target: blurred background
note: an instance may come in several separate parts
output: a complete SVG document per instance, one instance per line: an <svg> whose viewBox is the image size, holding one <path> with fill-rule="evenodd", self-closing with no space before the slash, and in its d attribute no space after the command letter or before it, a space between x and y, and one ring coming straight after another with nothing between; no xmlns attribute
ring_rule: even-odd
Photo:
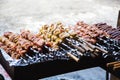
<svg viewBox="0 0 120 80"><path fill-rule="evenodd" d="M102 22L106 23L113 26L114 27L116 27L117 22L118 12L120 9L120 0L0 0L0 34L2 34L6 31L12 31L19 32L20 29L29 29L35 31L39 29L41 25L48 23L52 23L61 21L63 23L67 25L73 25L78 21L83 21L89 24L92 24ZM102 69L98 67L97 67L89 69L73 72L52 77L43 79L41 80L105 80L105 71Z"/></svg>

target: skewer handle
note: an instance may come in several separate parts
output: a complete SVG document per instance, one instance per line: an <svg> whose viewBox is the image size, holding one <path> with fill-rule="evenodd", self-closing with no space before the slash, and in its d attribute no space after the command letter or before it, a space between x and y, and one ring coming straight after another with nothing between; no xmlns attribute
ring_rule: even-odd
<svg viewBox="0 0 120 80"><path fill-rule="evenodd" d="M120 62L116 64L114 64L114 67L120 66Z"/></svg>
<svg viewBox="0 0 120 80"><path fill-rule="evenodd" d="M91 44L84 40L82 40L85 44L86 42L86 46L84 47L86 47L91 51L93 52L95 48L95 46Z"/></svg>
<svg viewBox="0 0 120 80"><path fill-rule="evenodd" d="M78 51L77 50L77 54L81 56L83 56L83 53L82 53Z"/></svg>
<svg viewBox="0 0 120 80"><path fill-rule="evenodd" d="M120 63L120 61L117 61L113 62L107 63L107 67L113 66L115 64Z"/></svg>
<svg viewBox="0 0 120 80"><path fill-rule="evenodd" d="M90 50L92 52L95 50L91 48L87 45L85 45L86 49L87 47L89 51Z"/></svg>
<svg viewBox="0 0 120 80"><path fill-rule="evenodd" d="M90 48L95 49L95 46L91 44L84 40L84 41Z"/></svg>
<svg viewBox="0 0 120 80"><path fill-rule="evenodd" d="M77 62L79 61L79 58L78 58L72 54L71 53L67 53L67 55Z"/></svg>
<svg viewBox="0 0 120 80"><path fill-rule="evenodd" d="M95 46L91 44L86 41L84 41L87 45L93 49L95 49L95 48L105 53L107 53L109 52L99 47Z"/></svg>
<svg viewBox="0 0 120 80"><path fill-rule="evenodd" d="M87 51L90 49L84 45L85 44L79 43L81 47L82 47Z"/></svg>
<svg viewBox="0 0 120 80"><path fill-rule="evenodd" d="M67 37L66 39L69 43L71 45L75 48L79 50L80 52L84 53L85 51L85 49L76 45L72 44L72 43Z"/></svg>
<svg viewBox="0 0 120 80"><path fill-rule="evenodd" d="M113 70L120 69L120 65L115 67L114 66Z"/></svg>
<svg viewBox="0 0 120 80"><path fill-rule="evenodd" d="M82 48L78 46L74 45L73 46L83 53L86 51Z"/></svg>
<svg viewBox="0 0 120 80"><path fill-rule="evenodd" d="M95 48L105 53L107 53L109 52L101 48L96 46Z"/></svg>

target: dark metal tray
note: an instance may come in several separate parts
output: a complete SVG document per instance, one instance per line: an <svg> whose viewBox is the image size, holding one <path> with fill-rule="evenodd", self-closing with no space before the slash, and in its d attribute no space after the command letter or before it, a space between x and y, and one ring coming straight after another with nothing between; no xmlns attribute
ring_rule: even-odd
<svg viewBox="0 0 120 80"><path fill-rule="evenodd" d="M37 63L24 66L10 66L9 62L6 59L1 53L1 50L0 53L0 62L11 77L12 79L13 80L36 80L38 79L47 77L56 75L60 74L74 71L84 69L98 66L101 62L100 58L94 58L82 57L79 62L76 62L72 60L57 60L42 62Z"/></svg>

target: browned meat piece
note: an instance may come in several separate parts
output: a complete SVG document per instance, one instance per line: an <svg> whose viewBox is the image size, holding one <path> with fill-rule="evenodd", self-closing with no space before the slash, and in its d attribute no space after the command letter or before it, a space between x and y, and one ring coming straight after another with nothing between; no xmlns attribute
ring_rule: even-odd
<svg viewBox="0 0 120 80"><path fill-rule="evenodd" d="M0 36L0 42L1 42L14 50L16 46L15 43L14 43L10 41L5 37L4 36Z"/></svg>
<svg viewBox="0 0 120 80"><path fill-rule="evenodd" d="M22 30L21 32L21 36L26 39L27 39L32 42L36 45L38 50L41 50L41 47L44 45L45 41L43 40L44 39L34 34L29 31Z"/></svg>
<svg viewBox="0 0 120 80"><path fill-rule="evenodd" d="M16 43L19 38L20 38L19 34L14 34L11 32L5 32L4 35L6 37L11 41L15 43Z"/></svg>
<svg viewBox="0 0 120 80"><path fill-rule="evenodd" d="M20 51L19 49L15 47L16 50L12 50L14 49L12 48L11 47L6 45L1 42L0 43L0 48L4 49L6 52L7 53L13 58L15 59L19 59L19 58L24 55L22 54L26 52L23 50ZM19 52L18 53L18 51L19 51Z"/></svg>
<svg viewBox="0 0 120 80"><path fill-rule="evenodd" d="M98 28L100 25L105 26L105 24L100 24L92 25L92 26L87 24L83 22L79 22L72 28L70 29L72 29L81 37L85 39L85 40L89 42L94 43L96 42L96 38L99 37L108 36L106 37L110 36L105 32L102 30L101 30ZM109 27L111 27L110 25ZM103 26L102 28L104 28ZM97 27L96 28L96 26L97 26ZM107 26L106 25L106 27L107 27Z"/></svg>
<svg viewBox="0 0 120 80"><path fill-rule="evenodd" d="M115 28L112 28L112 26L110 26L104 23L105 24L99 23L94 25L97 25L95 26L102 30L108 33L112 39L119 40L120 38L119 34L120 36L120 27L119 29Z"/></svg>
<svg viewBox="0 0 120 80"><path fill-rule="evenodd" d="M27 50L31 47L38 49L37 48L36 44L35 46L34 43L24 38L23 38L18 34L13 33L11 32L7 32L11 34L6 34L5 32L4 36L6 37L11 41L15 43L16 43L17 46L21 46L23 49Z"/></svg>
<svg viewBox="0 0 120 80"><path fill-rule="evenodd" d="M19 46L20 46L24 49L27 50L31 47L34 46L33 43L25 39L21 38L19 38L16 44Z"/></svg>

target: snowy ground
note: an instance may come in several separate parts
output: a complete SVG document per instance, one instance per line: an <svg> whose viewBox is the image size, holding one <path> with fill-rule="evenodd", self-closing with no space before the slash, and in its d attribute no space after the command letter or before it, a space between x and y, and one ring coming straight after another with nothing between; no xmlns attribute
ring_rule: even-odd
<svg viewBox="0 0 120 80"><path fill-rule="evenodd" d="M8 31L13 31L17 32L21 29L28 28L26 29L30 29L34 31L38 30L39 26L46 23L51 23L60 21L68 25L72 25L76 23L77 21L82 20L90 24L91 24L99 22L105 22L112 26L116 27L117 20L118 10L120 10L120 0L0 0L0 34L3 34L3 32ZM98 67L94 68L80 71L72 72L73 73L64 74L59 76L55 76L50 78L42 79L45 80L86 80L105 80L105 71L102 69Z"/></svg>

